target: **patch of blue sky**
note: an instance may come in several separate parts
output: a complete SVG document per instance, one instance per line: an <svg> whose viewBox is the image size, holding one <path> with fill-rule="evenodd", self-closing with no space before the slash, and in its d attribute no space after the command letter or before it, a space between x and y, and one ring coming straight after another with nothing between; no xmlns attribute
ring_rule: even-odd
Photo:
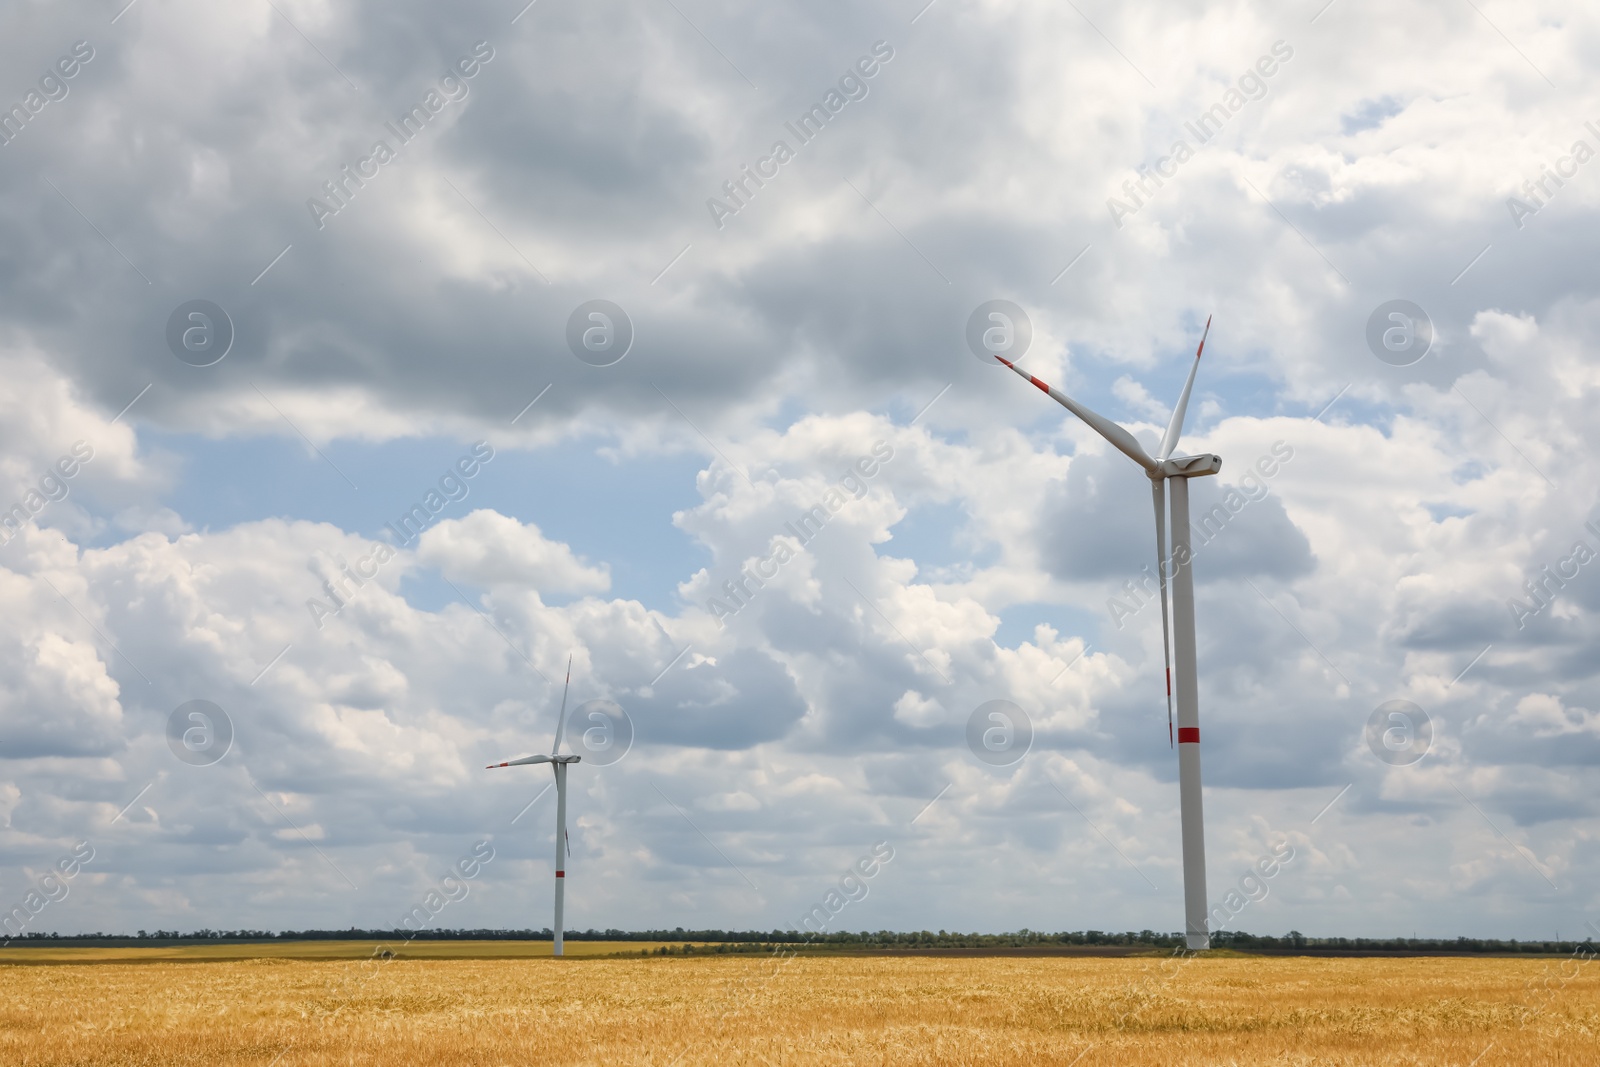
<svg viewBox="0 0 1600 1067"><path fill-rule="evenodd" d="M878 555L914 560L918 567L917 581L925 583L966 581L975 572L999 562L999 546L991 543L975 549L963 533L968 521L964 509L956 503L918 504L908 510L906 516L891 528L891 540L874 547Z"/></svg>
<svg viewBox="0 0 1600 1067"><path fill-rule="evenodd" d="M1096 643L1101 626L1110 621L1108 615L1087 610L1080 606L1038 603L1013 604L999 612L1000 624L993 639L998 646L1014 649L1025 643L1034 643L1036 626L1041 624L1049 626L1061 639L1080 638L1090 645Z"/></svg>
<svg viewBox="0 0 1600 1067"><path fill-rule="evenodd" d="M483 507L537 526L546 538L566 543L587 562L611 567L611 596L638 600L650 608L677 611L676 586L709 561L709 553L671 523L673 513L700 503L694 480L705 461L695 454L635 456L618 461L599 455L596 443L578 441L527 452L497 446L494 458L466 481L467 496L448 503L435 519L460 518ZM269 517L328 523L373 539L426 496L470 449L472 443L445 438L411 438L378 443L342 440L321 446L326 461L299 440L285 437L219 440L140 429L146 447L178 457L180 474L162 502L195 528L221 529ZM409 583L430 606L452 591L425 576Z"/></svg>
<svg viewBox="0 0 1600 1067"><path fill-rule="evenodd" d="M1441 523L1450 518L1464 518L1477 514L1475 509L1445 503L1429 502L1424 502L1424 506L1429 513L1434 523Z"/></svg>
<svg viewBox="0 0 1600 1067"><path fill-rule="evenodd" d="M1378 98L1365 100L1352 112L1340 115L1341 133L1346 136L1380 126L1385 120L1398 114L1403 110L1405 105L1392 95L1386 94Z"/></svg>

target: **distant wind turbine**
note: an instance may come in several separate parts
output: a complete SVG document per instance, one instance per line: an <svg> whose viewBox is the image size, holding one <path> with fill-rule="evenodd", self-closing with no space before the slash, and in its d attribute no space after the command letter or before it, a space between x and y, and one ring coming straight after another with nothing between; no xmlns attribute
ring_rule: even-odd
<svg viewBox="0 0 1600 1067"><path fill-rule="evenodd" d="M559 755L564 726L567 695L570 684L571 657L570 656L554 743L550 755L536 755L489 765L486 769L545 763L551 764L555 777L557 800L553 944L553 956L564 955L564 906L565 860L567 851L566 816L566 777L567 765L582 761L579 755Z"/></svg>
<svg viewBox="0 0 1600 1067"><path fill-rule="evenodd" d="M1152 483L1156 528L1170 742L1174 691L1173 665L1176 659L1177 744L1179 765L1180 807L1187 945L1191 949L1209 948L1201 778L1197 669L1188 479L1219 473L1222 459L1214 454L1171 457L1180 435L1211 320L1209 316L1196 355L1155 458L1150 456L1127 429L1084 406L996 354L996 359L1061 404L1145 470ZM1169 481L1173 547L1170 565L1167 555L1167 485ZM1170 625L1168 601L1168 567L1172 568Z"/></svg>

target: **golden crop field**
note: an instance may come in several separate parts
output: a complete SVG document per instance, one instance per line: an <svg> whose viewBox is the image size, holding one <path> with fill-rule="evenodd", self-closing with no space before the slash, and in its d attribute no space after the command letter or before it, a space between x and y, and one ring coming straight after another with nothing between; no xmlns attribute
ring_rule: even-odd
<svg viewBox="0 0 1600 1067"><path fill-rule="evenodd" d="M442 1065L923 1065L1373 1065L1590 1065L1600 1062L1600 965L1557 959L1418 958L1414 959L961 957L816 956L790 959L730 955L614 958L400 958L382 961L274 958L223 960L0 963L0 1061L6 1064L301 1067L329 1064L435 1067Z"/></svg>

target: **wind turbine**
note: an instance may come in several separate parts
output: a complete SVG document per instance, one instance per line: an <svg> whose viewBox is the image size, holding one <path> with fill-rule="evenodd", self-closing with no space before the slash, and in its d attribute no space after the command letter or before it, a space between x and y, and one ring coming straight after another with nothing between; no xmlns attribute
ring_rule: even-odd
<svg viewBox="0 0 1600 1067"><path fill-rule="evenodd" d="M1211 321L1209 316L1199 347L1155 458L1148 454L1130 432L996 355L996 359L1061 404L1144 469L1152 484L1162 615L1170 745L1174 692L1174 659L1176 663L1177 742L1187 947L1191 949L1209 948L1201 777L1197 666L1188 479L1219 473L1222 459L1212 454L1173 457ZM1173 548L1169 559L1166 546L1169 481ZM1168 599L1169 566L1172 570L1170 622Z"/></svg>
<svg viewBox="0 0 1600 1067"><path fill-rule="evenodd" d="M545 763L552 765L557 793L557 827L556 831L553 956L564 955L564 906L565 860L567 850L566 817L566 779L567 765L582 761L579 755L559 755L565 719L565 708L570 681L571 656L569 661L554 743L550 755L536 755L489 765L486 769Z"/></svg>

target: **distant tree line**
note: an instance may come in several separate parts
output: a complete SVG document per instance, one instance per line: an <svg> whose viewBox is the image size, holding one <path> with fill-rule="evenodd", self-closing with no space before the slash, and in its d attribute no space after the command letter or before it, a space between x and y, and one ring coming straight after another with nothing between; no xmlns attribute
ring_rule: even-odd
<svg viewBox="0 0 1600 1067"><path fill-rule="evenodd" d="M819 934L796 930L747 931L679 928L628 932L620 929L566 931L565 938L572 941L659 942L676 944L675 953L762 952L781 946L801 946L810 950L861 951L977 950L1094 947L1180 950L1185 942L1182 933L1085 931L1048 933L1023 929L1012 933L984 934L941 931L841 931ZM28 932L11 943L95 946L352 940L373 941L551 941L551 929L493 929L362 929L353 927L345 930L251 930L139 931L134 935L97 933L67 934ZM1459 937L1454 939L1309 937L1295 930L1279 936L1223 930L1211 933L1212 947L1254 952L1337 953L1413 953L1572 954L1582 945L1593 947L1593 941L1528 941Z"/></svg>

